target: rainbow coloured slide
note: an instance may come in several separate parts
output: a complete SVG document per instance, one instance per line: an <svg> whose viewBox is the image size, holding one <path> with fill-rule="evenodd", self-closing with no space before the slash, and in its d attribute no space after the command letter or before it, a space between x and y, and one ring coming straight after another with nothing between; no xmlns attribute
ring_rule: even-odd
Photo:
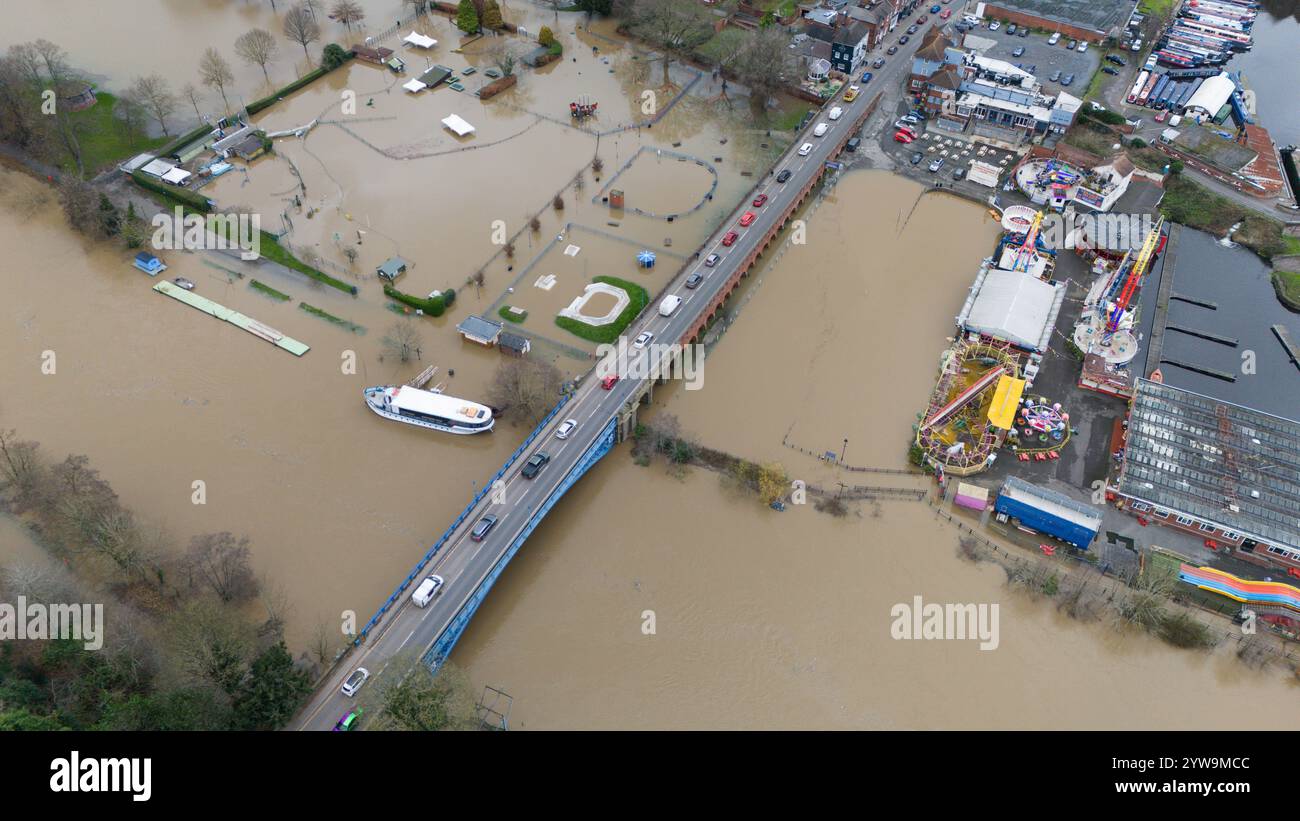
<svg viewBox="0 0 1300 821"><path fill-rule="evenodd" d="M1284 609L1293 614L1290 618L1300 617L1300 589L1284 583L1247 580L1222 571L1207 567L1195 567L1185 563L1180 565L1179 579L1204 590L1222 595L1241 603L1260 605Z"/></svg>

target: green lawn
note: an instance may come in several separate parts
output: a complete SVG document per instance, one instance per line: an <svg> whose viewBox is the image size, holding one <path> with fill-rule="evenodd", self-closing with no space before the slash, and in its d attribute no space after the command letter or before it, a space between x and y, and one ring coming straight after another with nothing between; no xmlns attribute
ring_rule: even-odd
<svg viewBox="0 0 1300 821"><path fill-rule="evenodd" d="M69 115L82 150L83 162L88 179L106 168L121 162L139 153L155 149L170 141L170 137L151 138L139 132L129 133L122 120L113 115L117 100L114 95L104 92L96 92L97 101L95 105ZM69 155L57 164L66 171L75 171L76 165Z"/></svg>
<svg viewBox="0 0 1300 821"><path fill-rule="evenodd" d="M1162 19L1168 17L1172 9L1175 4L1175 0L1139 0L1138 9L1143 15L1150 16L1154 16Z"/></svg>
<svg viewBox="0 0 1300 821"><path fill-rule="evenodd" d="M1277 270L1272 272L1271 278L1279 300L1291 310L1300 312L1300 273Z"/></svg>
<svg viewBox="0 0 1300 821"><path fill-rule="evenodd" d="M593 278L593 282L600 282L624 289L631 299L628 305L615 321L607 325L595 326L564 316L556 316L555 321L558 326L586 340L598 343L613 343L641 312L649 302L649 295L645 288L633 282L609 276L598 276Z"/></svg>

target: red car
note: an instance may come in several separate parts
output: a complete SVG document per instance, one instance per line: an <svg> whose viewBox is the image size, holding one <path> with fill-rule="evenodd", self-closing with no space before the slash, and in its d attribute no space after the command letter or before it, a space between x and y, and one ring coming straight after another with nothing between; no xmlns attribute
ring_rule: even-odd
<svg viewBox="0 0 1300 821"><path fill-rule="evenodd" d="M940 15L941 19L945 20L949 19L952 15L952 9L945 9Z"/></svg>
<svg viewBox="0 0 1300 821"><path fill-rule="evenodd" d="M916 22L919 24L925 24L928 20L928 15L921 15Z"/></svg>
<svg viewBox="0 0 1300 821"><path fill-rule="evenodd" d="M618 375L607 375L602 380L601 385L603 389L610 390L619 379Z"/></svg>
<svg viewBox="0 0 1300 821"><path fill-rule="evenodd" d="M739 220L739 225L742 227L747 227L753 224L756 219L756 214L751 211L746 211Z"/></svg>
<svg viewBox="0 0 1300 821"><path fill-rule="evenodd" d="M768 196L765 194L760 194L753 200L752 205L755 207L763 207L768 200Z"/></svg>
<svg viewBox="0 0 1300 821"><path fill-rule="evenodd" d="M911 134L900 130L894 136L895 141L906 144L911 142L915 139Z"/></svg>
<svg viewBox="0 0 1300 821"><path fill-rule="evenodd" d="M724 237L722 241L722 246L731 246L738 240L738 234L734 231L729 231Z"/></svg>

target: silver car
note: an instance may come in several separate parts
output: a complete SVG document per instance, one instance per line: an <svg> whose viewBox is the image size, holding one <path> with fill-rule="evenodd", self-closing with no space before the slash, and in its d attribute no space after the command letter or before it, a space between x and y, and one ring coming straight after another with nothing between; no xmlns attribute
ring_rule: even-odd
<svg viewBox="0 0 1300 821"><path fill-rule="evenodd" d="M341 691L344 696L353 697L368 679L369 673L367 668L358 668L349 675L342 686Z"/></svg>
<svg viewBox="0 0 1300 821"><path fill-rule="evenodd" d="M563 440L569 437L579 424L575 419L566 419L558 428L555 434L556 438Z"/></svg>

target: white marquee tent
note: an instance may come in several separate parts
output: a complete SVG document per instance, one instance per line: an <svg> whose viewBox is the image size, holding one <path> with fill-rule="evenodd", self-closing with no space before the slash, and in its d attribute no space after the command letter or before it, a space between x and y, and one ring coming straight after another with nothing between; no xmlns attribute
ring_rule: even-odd
<svg viewBox="0 0 1300 821"><path fill-rule="evenodd" d="M436 45L438 40L413 31L404 38L403 42L425 49L431 48Z"/></svg>
<svg viewBox="0 0 1300 821"><path fill-rule="evenodd" d="M458 115L452 114L442 120L442 124L447 128L462 137L472 133L476 130L473 126Z"/></svg>

